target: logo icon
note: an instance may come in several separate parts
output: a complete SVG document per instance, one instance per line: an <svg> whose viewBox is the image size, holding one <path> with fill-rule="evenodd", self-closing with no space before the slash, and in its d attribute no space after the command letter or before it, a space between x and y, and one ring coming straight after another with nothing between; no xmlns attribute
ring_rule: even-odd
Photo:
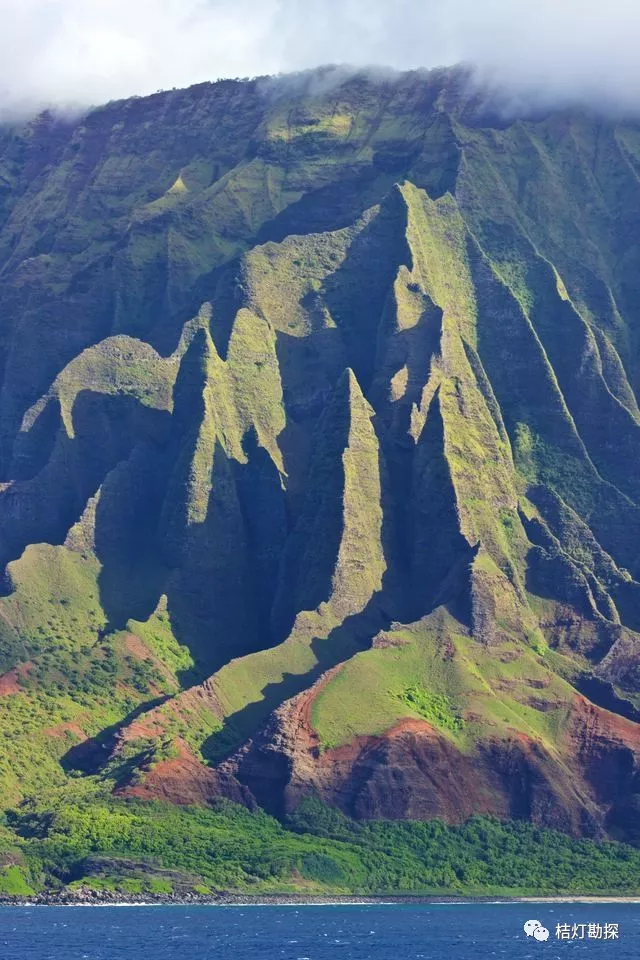
<svg viewBox="0 0 640 960"><path fill-rule="evenodd" d="M547 941L549 937L549 930L543 926L538 920L530 920L524 923L524 931L526 936L529 937L533 936L537 940L541 942Z"/></svg>

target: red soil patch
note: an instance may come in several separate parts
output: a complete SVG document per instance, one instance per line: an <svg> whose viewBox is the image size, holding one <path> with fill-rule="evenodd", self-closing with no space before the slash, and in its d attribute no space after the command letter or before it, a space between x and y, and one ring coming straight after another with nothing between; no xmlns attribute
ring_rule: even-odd
<svg viewBox="0 0 640 960"><path fill-rule="evenodd" d="M18 680L18 674L15 668L0 677L0 696L6 696L22 692Z"/></svg>
<svg viewBox="0 0 640 960"><path fill-rule="evenodd" d="M416 718L403 718L379 735L364 735L358 736L348 743L325 750L319 759L320 764L328 766L337 763L343 763L358 758L365 749L380 745L408 735L437 739L439 735L427 721Z"/></svg>
<svg viewBox="0 0 640 960"><path fill-rule="evenodd" d="M149 659L156 659L153 653L140 637L132 633L126 633L123 639L128 652L137 658L142 660Z"/></svg>
<svg viewBox="0 0 640 960"><path fill-rule="evenodd" d="M255 806L248 791L231 776L206 767L191 751L183 741L177 739L178 756L160 762L147 774L141 784L129 785L116 791L117 795L148 800L161 800L179 805L206 805L223 796L231 800L251 807Z"/></svg>
<svg viewBox="0 0 640 960"><path fill-rule="evenodd" d="M87 735L78 724L71 722L66 722L43 730L43 733L48 736L56 738L64 736L67 732L73 733L81 741L87 740Z"/></svg>
<svg viewBox="0 0 640 960"><path fill-rule="evenodd" d="M0 677L0 696L4 696L16 694L23 692L20 681L26 678L33 667L33 663L29 662L25 662L12 669Z"/></svg>
<svg viewBox="0 0 640 960"><path fill-rule="evenodd" d="M140 738L154 738L162 735L166 727L166 721L158 714L156 709L152 709L147 716L143 714L140 718L136 719L120 733L123 740L128 741L134 740Z"/></svg>
<svg viewBox="0 0 640 960"><path fill-rule="evenodd" d="M142 660L151 660L156 668L169 680L175 682L171 672L163 662L157 656L153 651L138 635L131 633L127 633L124 637L124 643L128 653L137 659Z"/></svg>
<svg viewBox="0 0 640 960"><path fill-rule="evenodd" d="M572 722L570 734L573 740L577 739L584 747L587 742L595 739L621 742L634 751L640 751L640 724L599 707L592 703L583 696L576 694L574 701Z"/></svg>

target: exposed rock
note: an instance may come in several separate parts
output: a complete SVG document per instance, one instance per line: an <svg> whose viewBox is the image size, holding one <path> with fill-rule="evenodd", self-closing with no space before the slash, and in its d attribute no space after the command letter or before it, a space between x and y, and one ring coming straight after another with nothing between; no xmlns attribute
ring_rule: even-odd
<svg viewBox="0 0 640 960"><path fill-rule="evenodd" d="M569 770L538 743L521 735L505 740L481 740L470 753L464 753L428 723L414 719L403 720L380 736L361 737L338 748L322 750L309 721L313 700L341 667L319 679L314 687L283 705L276 711L262 732L219 768L247 786L261 805L278 816L294 809L302 796L314 794L353 817L373 819L426 819L437 817L457 823L476 813L524 819L573 833L599 834L603 831L606 812L591 797L589 778L575 766ZM613 748L605 739L604 750Z"/></svg>
<svg viewBox="0 0 640 960"><path fill-rule="evenodd" d="M251 808L256 805L248 790L236 781L232 776L205 767L191 752L185 744L179 742L179 756L158 762L151 771L145 774L141 783L134 785L127 785L117 790L115 795L150 800L161 800L181 805L206 805L222 797Z"/></svg>

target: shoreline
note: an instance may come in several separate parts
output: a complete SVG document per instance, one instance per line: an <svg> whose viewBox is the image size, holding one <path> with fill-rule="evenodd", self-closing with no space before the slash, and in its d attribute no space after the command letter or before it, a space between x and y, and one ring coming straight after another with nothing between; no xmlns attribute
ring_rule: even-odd
<svg viewBox="0 0 640 960"><path fill-rule="evenodd" d="M588 904L640 904L640 895L624 897L620 896L583 896L575 895L504 897L499 896L413 895L326 895L268 894L252 896L224 893L208 895L190 894L181 895L123 894L109 891L83 892L76 896L67 894L41 894L31 897L0 896L0 907L119 907L180 906L184 907L215 906L263 907L268 906L336 906L348 905L357 906L414 904L421 905L458 905L483 904L501 905L522 903L553 904L583 903Z"/></svg>

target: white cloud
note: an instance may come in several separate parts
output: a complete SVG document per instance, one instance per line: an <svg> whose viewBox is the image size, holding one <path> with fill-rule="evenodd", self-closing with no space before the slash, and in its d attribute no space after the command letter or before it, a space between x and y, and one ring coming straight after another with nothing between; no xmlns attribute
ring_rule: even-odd
<svg viewBox="0 0 640 960"><path fill-rule="evenodd" d="M243 76L294 70L326 63L379 64L400 68L427 67L463 60L475 64L484 75L515 90L563 99L598 97L626 107L640 105L640 5L634 0L527 0L244 0L0 0L0 111L30 110L48 103L83 105L226 76Z"/></svg>

